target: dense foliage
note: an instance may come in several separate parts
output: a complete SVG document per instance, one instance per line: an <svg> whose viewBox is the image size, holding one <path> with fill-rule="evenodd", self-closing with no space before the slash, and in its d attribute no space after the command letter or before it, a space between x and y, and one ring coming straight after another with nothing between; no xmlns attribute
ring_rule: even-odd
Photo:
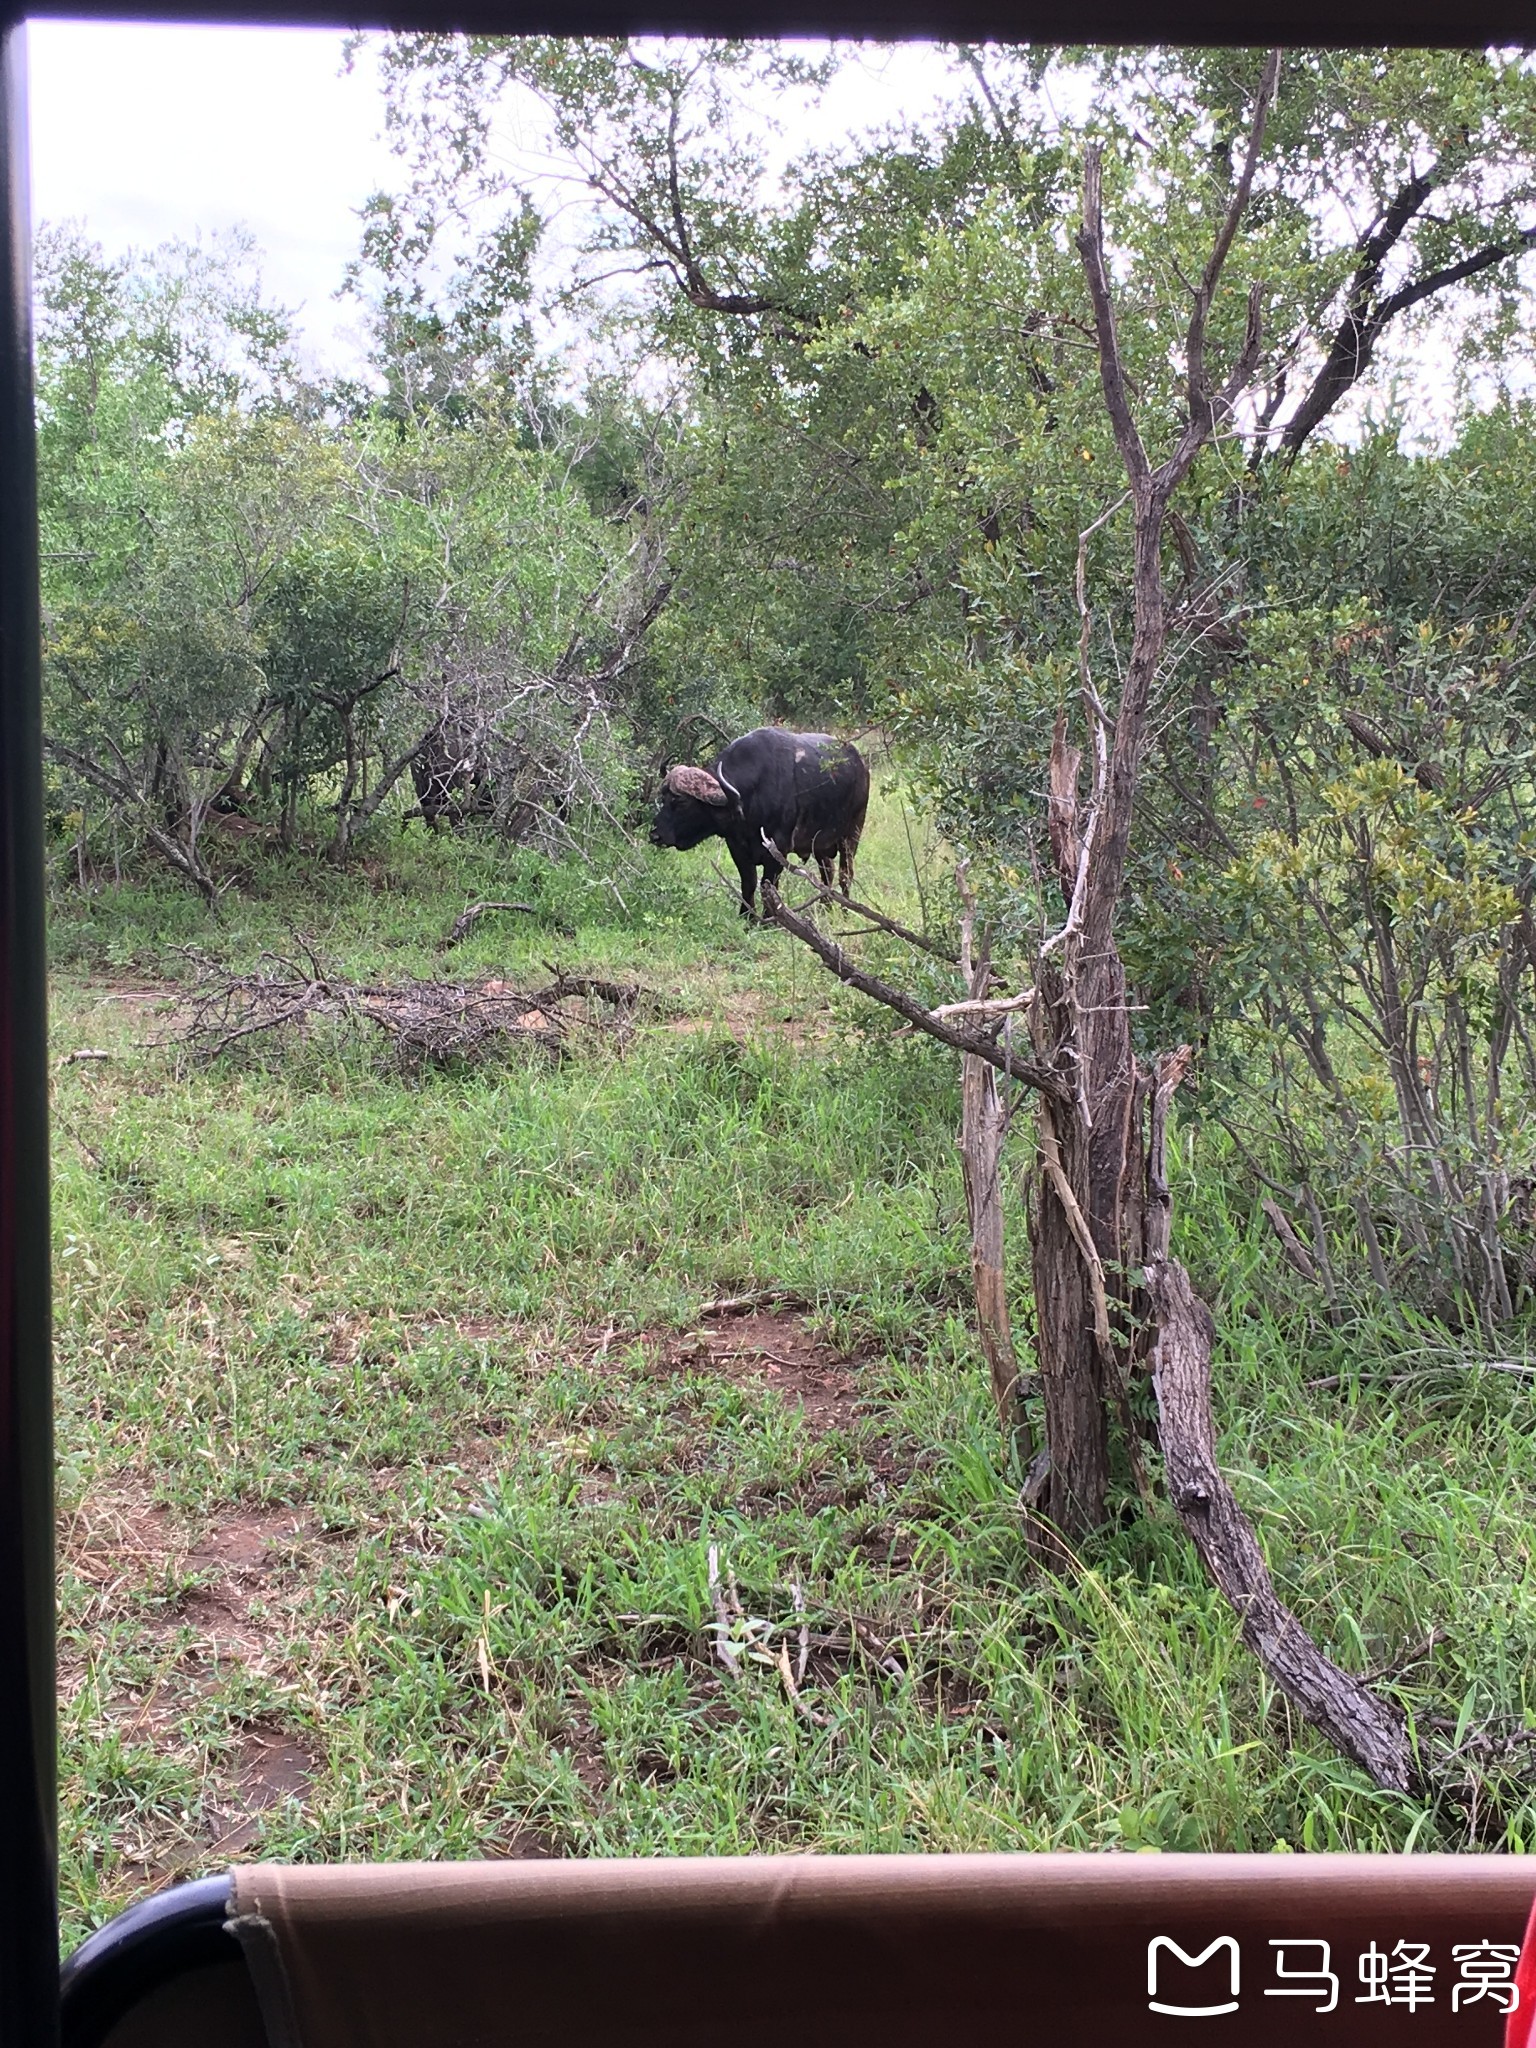
<svg viewBox="0 0 1536 2048"><path fill-rule="evenodd" d="M599 815L632 820L636 788L665 761L763 716L882 724L968 852L1004 944L1026 961L1052 914L1042 766L1059 713L1086 740L1079 662L1112 678L1129 644L1128 524L1075 241L1084 142L1102 140L1122 350L1149 434L1175 415L1190 283L1230 190L1258 53L952 51L953 92L922 124L785 158L773 118L802 119L842 60L749 45L409 37L383 46L387 115L402 150L402 186L370 203L350 284L372 328L374 383L317 391L297 375L289 324L255 290L250 250L215 246L114 264L69 230L44 242L40 372L54 821L80 877L149 843L213 902L233 870L215 842L258 834L344 856L372 818L408 809L553 845ZM1305 1229L1330 1287L1359 1271L1454 1320L1506 1320L1530 1287L1529 1049L1522 991L1536 949L1527 747L1533 546L1524 251L1534 230L1531 67L1504 54L1291 53L1208 348L1229 360L1249 319L1263 334L1248 395L1192 473L1165 543L1171 618L1121 929L1148 1045L1194 1034L1204 1050L1202 1101ZM499 124L511 117L546 144L544 177L510 171ZM1417 409L1393 380L1422 364Z"/></svg>

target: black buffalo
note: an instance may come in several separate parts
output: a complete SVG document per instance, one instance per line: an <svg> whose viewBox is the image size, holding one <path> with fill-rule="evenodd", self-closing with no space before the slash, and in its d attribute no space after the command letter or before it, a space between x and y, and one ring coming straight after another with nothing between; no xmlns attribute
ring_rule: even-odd
<svg viewBox="0 0 1536 2048"><path fill-rule="evenodd" d="M753 916L759 868L766 886L775 885L789 856L816 859L824 886L832 886L834 858L838 863L840 888L846 898L850 891L854 858L865 820L870 780L866 764L853 745L828 735L761 728L731 742L710 768L675 766L664 779L651 832L652 844L687 850L714 834L724 839L741 877L742 915Z"/></svg>

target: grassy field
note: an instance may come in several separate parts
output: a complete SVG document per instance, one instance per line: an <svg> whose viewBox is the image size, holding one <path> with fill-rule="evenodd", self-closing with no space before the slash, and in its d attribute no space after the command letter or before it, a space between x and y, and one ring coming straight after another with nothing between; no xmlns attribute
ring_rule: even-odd
<svg viewBox="0 0 1536 2048"><path fill-rule="evenodd" d="M146 1889L237 1860L993 1848L1526 1848L1536 1816L1519 1787L1422 1803L1378 1794L1268 1690L1171 1518L1123 1517L1059 1580L1029 1565L971 1331L953 1063L847 998L783 935L742 928L706 857L634 853L559 866L414 834L342 876L263 868L216 923L169 884L61 890L54 921L64 1884L70 1938ZM1340 1661L1464 1728L1530 1713L1536 1609L1528 1530L1536 1475L1527 1384L1366 1313L1330 1330L1260 1236L1242 1180L1192 1125L1181 1133L1176 1244L1217 1313L1223 1455L1286 1597ZM634 978L661 997L626 1034L593 1031L566 1060L411 1073L368 1037L324 1029L282 1051L196 1066L169 1049L190 944L247 965L300 930L341 972L547 981L545 963ZM940 860L889 784L877 797L860 880L876 900L912 918L944 886ZM469 900L529 899L540 915L485 917L446 967L434 945ZM780 1292L744 1317L704 1313L724 1295Z"/></svg>

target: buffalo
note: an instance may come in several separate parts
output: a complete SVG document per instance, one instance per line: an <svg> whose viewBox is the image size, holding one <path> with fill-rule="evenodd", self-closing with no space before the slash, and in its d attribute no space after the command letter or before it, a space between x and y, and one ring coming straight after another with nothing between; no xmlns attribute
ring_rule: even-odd
<svg viewBox="0 0 1536 2048"><path fill-rule="evenodd" d="M825 887L832 887L834 859L843 896L850 894L854 858L865 820L870 782L868 767L853 745L826 734L759 728L731 742L710 768L676 765L664 777L650 836L654 845L688 850L712 835L723 838L740 875L742 916L753 917L760 869L765 888L775 886L789 857L815 858Z"/></svg>
<svg viewBox="0 0 1536 2048"><path fill-rule="evenodd" d="M488 817L495 809L495 789L490 770L471 731L443 718L427 732L409 763L418 803L402 822L420 816L435 833L445 819L452 828L472 817Z"/></svg>

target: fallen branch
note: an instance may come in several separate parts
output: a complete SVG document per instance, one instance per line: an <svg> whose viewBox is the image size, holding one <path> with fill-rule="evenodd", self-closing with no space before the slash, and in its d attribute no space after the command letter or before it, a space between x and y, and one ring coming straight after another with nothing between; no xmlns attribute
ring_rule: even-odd
<svg viewBox="0 0 1536 2048"><path fill-rule="evenodd" d="M544 990L522 991L500 977L469 984L414 980L391 985L355 983L331 973L306 945L303 963L270 953L261 972L242 976L193 954L201 983L185 1008L188 1021L170 1041L208 1062L250 1038L303 1032L317 1019L365 1023L382 1032L405 1057L432 1062L487 1057L514 1045L535 1046L558 1058L573 1027L620 1028L647 994L644 988L550 970L556 980ZM561 1007L578 998L598 998L619 1013L612 1023Z"/></svg>
<svg viewBox="0 0 1536 2048"><path fill-rule="evenodd" d="M738 1670L738 1653L730 1641L733 1630L733 1618L726 1601L721 1582L718 1546L711 1544L708 1551L708 1583L711 1600L716 1618L714 1632L716 1653L720 1662L734 1678Z"/></svg>
<svg viewBox="0 0 1536 2048"><path fill-rule="evenodd" d="M776 1307L804 1312L812 1311L816 1305L808 1297L793 1291L769 1288L736 1296L721 1298L703 1305L697 1312L699 1319L749 1314L766 1307Z"/></svg>
<svg viewBox="0 0 1536 2048"><path fill-rule="evenodd" d="M107 1163L102 1153L85 1139L73 1122L55 1107L51 1112L52 1119L71 1135L93 1167L100 1171L106 1171Z"/></svg>
<svg viewBox="0 0 1536 2048"><path fill-rule="evenodd" d="M890 1651L888 1646L868 1622L854 1615L850 1620L854 1645L870 1664L885 1675L899 1680L907 1677L907 1670Z"/></svg>
<svg viewBox="0 0 1536 2048"><path fill-rule="evenodd" d="M1360 1383L1380 1384L1394 1386L1440 1377L1447 1373L1488 1371L1536 1379L1536 1364L1518 1361L1473 1359L1461 1360L1448 1359L1439 1364L1399 1373L1375 1373L1365 1369L1351 1375L1335 1374L1307 1381L1306 1389L1316 1391L1336 1391Z"/></svg>
<svg viewBox="0 0 1536 2048"><path fill-rule="evenodd" d="M781 1642L778 1652L778 1668L787 1696L797 1713L814 1725L823 1728L829 1726L829 1717L812 1708L802 1697L790 1663L787 1645Z"/></svg>
<svg viewBox="0 0 1536 2048"><path fill-rule="evenodd" d="M1422 1643L1402 1653L1397 1657L1361 1675L1361 1683L1373 1684L1399 1676L1413 1665L1430 1657L1438 1644L1445 1639L1446 1631L1432 1627Z"/></svg>
<svg viewBox="0 0 1536 2048"><path fill-rule="evenodd" d="M482 916L494 912L518 912L535 916L539 914L535 906L520 902L482 901L469 906L456 920L446 936L437 943L437 953L445 953L461 942Z"/></svg>
<svg viewBox="0 0 1536 2048"><path fill-rule="evenodd" d="M810 1651L810 1635L802 1589L797 1581L791 1581L791 1593L796 1613L800 1617L798 1661L792 1669L787 1640L781 1639L778 1649L777 1665L787 1696L798 1713L815 1726L824 1728L830 1725L829 1717L813 1709L802 1697L801 1689L805 1681Z"/></svg>
<svg viewBox="0 0 1536 2048"><path fill-rule="evenodd" d="M541 1003L553 1003L573 997L599 999L621 1009L632 1008L649 994L638 984L619 984L596 977L568 974L546 960L543 965L555 978L553 984L533 998Z"/></svg>
<svg viewBox="0 0 1536 2048"><path fill-rule="evenodd" d="M840 981L884 1004L921 1031L961 1053L971 1055L1055 1099L1070 1101L1070 1089L1058 1073L1033 1061L1022 1058L988 1038L953 1027L908 993L858 968L843 949L786 905L776 889L764 880L762 891L766 917L806 945Z"/></svg>
<svg viewBox="0 0 1536 2048"><path fill-rule="evenodd" d="M1413 1778L1405 1716L1325 1656L1291 1611L1277 1598L1255 1535L1218 1466L1210 1401L1211 1358L1214 1329L1208 1309L1195 1294L1184 1269L1174 1260L1159 1260L1147 1265L1146 1282L1156 1331L1152 1367L1169 1496L1212 1581L1238 1614L1243 1640L1287 1699L1382 1789L1408 1792Z"/></svg>

